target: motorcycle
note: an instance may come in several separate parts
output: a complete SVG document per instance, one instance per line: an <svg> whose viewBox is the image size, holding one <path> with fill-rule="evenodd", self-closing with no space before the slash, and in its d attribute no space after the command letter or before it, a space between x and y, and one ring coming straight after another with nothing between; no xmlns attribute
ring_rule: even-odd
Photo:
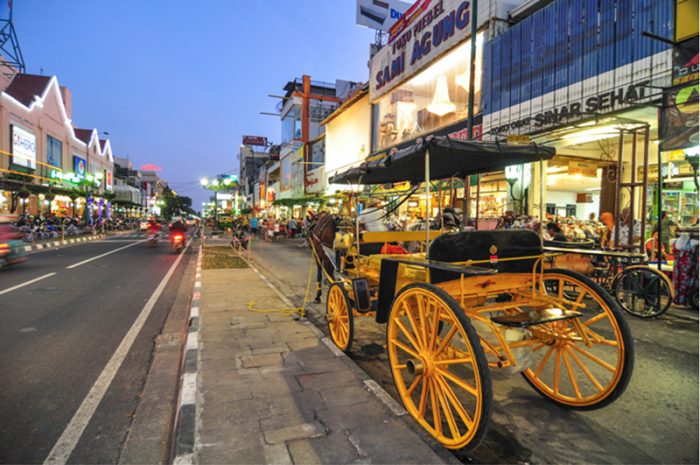
<svg viewBox="0 0 700 465"><path fill-rule="evenodd" d="M183 232L174 232L171 236L171 246L174 252L177 253L184 249L185 245L185 238Z"/></svg>
<svg viewBox="0 0 700 465"><path fill-rule="evenodd" d="M148 246L151 247L155 247L157 244L160 234L158 233L154 233L149 237L148 242Z"/></svg>

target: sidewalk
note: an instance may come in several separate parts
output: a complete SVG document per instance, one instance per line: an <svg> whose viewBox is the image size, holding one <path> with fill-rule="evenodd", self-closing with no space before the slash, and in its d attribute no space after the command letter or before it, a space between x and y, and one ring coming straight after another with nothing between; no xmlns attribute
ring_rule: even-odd
<svg viewBox="0 0 700 465"><path fill-rule="evenodd" d="M187 438L178 438L176 463L185 462L204 464L225 463L313 464L320 463L459 463L449 452L436 445L430 447L425 436L402 409L346 355L336 349L320 330L305 320L297 321L280 313L257 313L247 310L247 302L254 300L258 309L281 309L288 306L254 269L201 270L201 284L195 283L195 298L199 296L196 383L196 422L193 455L183 454L182 444Z"/></svg>

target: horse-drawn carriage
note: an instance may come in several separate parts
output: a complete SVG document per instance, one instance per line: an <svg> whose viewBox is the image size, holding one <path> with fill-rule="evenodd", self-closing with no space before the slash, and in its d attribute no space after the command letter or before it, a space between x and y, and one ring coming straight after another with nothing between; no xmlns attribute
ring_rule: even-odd
<svg viewBox="0 0 700 465"><path fill-rule="evenodd" d="M373 316L377 323L387 323L386 344L390 369L399 396L410 415L444 446L454 449L477 445L488 425L492 401L491 368L501 368L520 374L537 391L555 404L574 409L596 409L609 404L623 393L632 375L634 357L632 337L617 302L591 279L570 270L546 269L541 236L532 231L475 231L442 234L436 231L382 232L337 232L333 221L321 221L312 233L312 250L331 284L327 296L327 317L331 339L342 351L351 351L356 317ZM426 199L430 198L430 181L498 170L510 165L542 161L555 155L552 149L534 146L513 146L453 140L435 137L335 176L331 183L380 184L403 181L426 182ZM373 244L422 240L426 243L422 253L393 255L362 252L374 249Z"/></svg>

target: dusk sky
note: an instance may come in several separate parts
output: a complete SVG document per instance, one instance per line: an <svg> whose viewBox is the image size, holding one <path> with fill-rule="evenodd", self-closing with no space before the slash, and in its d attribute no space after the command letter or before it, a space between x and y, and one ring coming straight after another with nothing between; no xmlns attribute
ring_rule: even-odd
<svg viewBox="0 0 700 465"><path fill-rule="evenodd" d="M60 84L70 87L73 94L73 121L76 126L109 132L114 156L128 156L136 166L153 163L163 168L162 175L178 193L192 197L195 210L210 195L199 187L199 178L238 170L237 154L242 134L266 136L273 142L280 142L280 125L278 117L259 115L261 111L274 112L277 101L267 94L281 94L286 81L309 73L315 80L334 82L336 78L354 81L367 81L368 46L373 40L375 32L355 25L355 0L208 0L192 1L170 0L14 0L15 26L29 74L57 75Z"/></svg>

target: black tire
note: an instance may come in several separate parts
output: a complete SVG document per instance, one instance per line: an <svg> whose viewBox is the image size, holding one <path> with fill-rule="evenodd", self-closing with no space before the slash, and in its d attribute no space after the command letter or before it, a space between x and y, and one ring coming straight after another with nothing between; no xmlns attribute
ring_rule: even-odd
<svg viewBox="0 0 700 465"><path fill-rule="evenodd" d="M593 410L607 406L622 395L630 381L634 368L634 345L630 330L617 301L599 285L589 278L579 273L568 270L553 269L544 271L544 280L549 275L551 280L565 278L571 283L579 285L577 296L590 294L595 302L586 301L587 308L577 308L583 315L579 318L580 322L598 336L604 337L612 332L615 344L601 343L595 346L602 351L606 351L605 356L615 359L615 369L609 381L602 381L600 389L596 387L591 389L593 393L589 396L578 399L552 390L537 372L542 370L538 365L535 370L531 367L523 371L522 375L531 386L548 400L562 407L577 410ZM578 358L586 346L579 340L572 338L564 348L567 352L561 357L585 375L578 362L574 363L573 358ZM544 324L545 329L555 334L572 334L572 320ZM561 348L557 348L557 341L545 345L557 351L555 357L559 357ZM588 368L592 373L591 366L599 370L601 366L589 363ZM608 321L610 328L602 328L596 324L605 325ZM604 305L594 309L591 304L596 303ZM534 335L539 325L530 327ZM566 367L561 369L560 374L567 371ZM560 383L560 386L568 386L572 384ZM590 325L585 324L594 317ZM571 353L580 354L572 358ZM589 353L598 357L602 355ZM569 354L569 362L565 359ZM568 351L569 347L576 350ZM584 357L580 360L590 360ZM606 372L605 368L599 371ZM601 314L606 317L601 319Z"/></svg>
<svg viewBox="0 0 700 465"><path fill-rule="evenodd" d="M450 449L463 449L468 450L477 446L483 438L487 431L491 415L493 398L492 385L489 368L479 337L460 305L448 294L443 290L433 285L425 283L415 283L404 287L396 296L392 304L387 327L387 351L389 366L394 384L401 400L408 413L430 434L444 446ZM400 318L402 297L417 290L421 290L442 301L449 310L453 314L466 337L470 350L474 357L474 363L471 367L475 380L479 379L474 388L478 393L477 402L478 407L471 415L471 419L478 411L479 417L473 428L468 430L463 437L450 439L439 437L425 425L424 417L428 415L427 409L421 418L416 410L416 405L409 392L407 400L403 395L406 391L407 381L404 377L402 370L408 369L398 357L399 352L395 349L391 339L393 333L398 334L396 319ZM449 325L454 326L454 322L445 321L441 319L438 324L439 336L445 337L453 331L452 327L444 328ZM426 389L425 381L420 389ZM463 369L467 370L469 366L465 364ZM434 344L439 345L436 337ZM414 379L414 383L418 383L418 379ZM404 357L409 354L404 352ZM417 386L414 393L418 391Z"/></svg>
<svg viewBox="0 0 700 465"><path fill-rule="evenodd" d="M611 287L614 297L623 309L632 315L641 318L651 318L658 317L669 309L672 302L672 290L665 277L658 270L647 267L626 268L616 276Z"/></svg>
<svg viewBox="0 0 700 465"><path fill-rule="evenodd" d="M354 337L354 319L352 303L344 286L339 283L333 283L329 288L326 305L326 316L330 337L333 342L339 349L348 354L350 353ZM343 337L340 333L337 325L344 323L337 318L342 318L342 315L335 316L331 311L331 304L335 305L335 311L341 310L347 317L347 325L343 324L344 330L348 332ZM334 299L343 299L337 301Z"/></svg>

